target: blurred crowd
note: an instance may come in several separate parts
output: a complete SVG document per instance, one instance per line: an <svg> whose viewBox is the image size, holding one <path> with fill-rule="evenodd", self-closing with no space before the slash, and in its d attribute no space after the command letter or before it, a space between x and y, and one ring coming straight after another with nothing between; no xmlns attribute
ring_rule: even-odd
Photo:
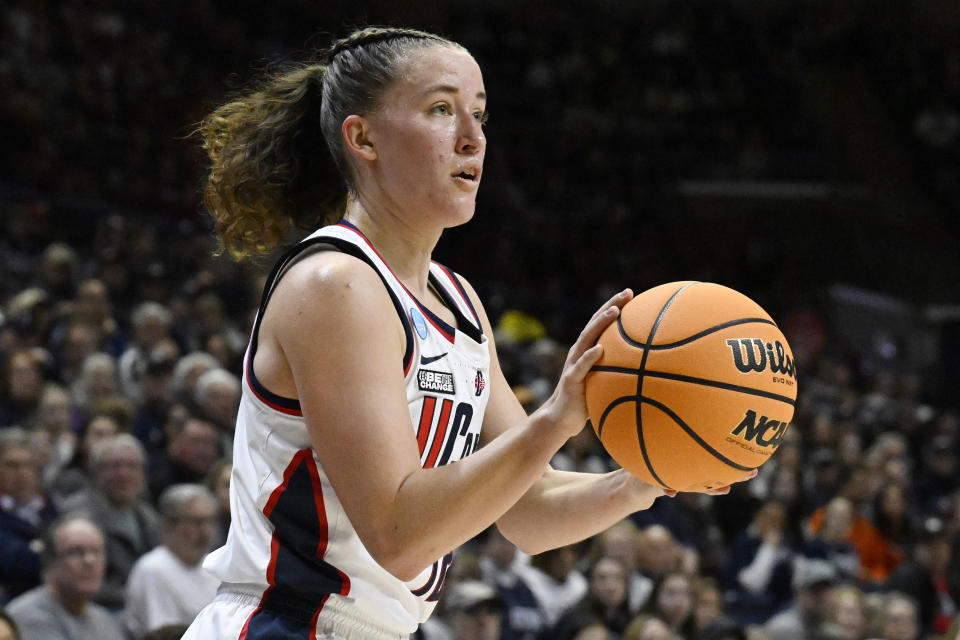
<svg viewBox="0 0 960 640"><path fill-rule="evenodd" d="M78 624L66 603L79 603L92 638L144 638L151 631L187 623L217 587L197 565L206 551L224 540L230 519L228 495L233 424L242 388L238 374L263 276L261 269L216 259L208 233L113 216L89 220L95 242L84 246L53 240L62 229L42 206L5 220L0 249L5 277L0 342L0 596L29 639L58 615ZM786 325L798 359L800 392L795 418L775 456L755 479L720 498L688 493L665 499L586 542L528 558L492 529L457 552L437 618L418 632L426 640L493 638L533 640L750 638L756 640L806 638L911 640L954 637L960 608L960 419L956 412L928 401L921 376L892 367L865 368L831 355L829 324L822 318L820 340ZM550 394L565 356L565 344L534 316L516 308L497 317L496 332L503 367L525 407L533 410ZM559 469L602 472L615 468L590 429L583 430L553 460Z"/></svg>
<svg viewBox="0 0 960 640"><path fill-rule="evenodd" d="M878 29L860 2L808 14L799 6L754 23L724 2L665 3L634 10L585 2L579 11L541 11L513 6L458 7L421 26L451 35L476 53L492 96L488 170L477 209L482 220L440 247L441 258L473 280L495 319L502 366L524 405L534 410L552 390L570 338L595 303L569 293L589 291L598 304L626 273L634 286L659 284L682 262L687 274L769 294L797 356L800 392L796 416L779 450L756 479L719 498L680 493L578 545L528 558L492 529L458 551L436 617L418 633L420 640L634 640L955 639L960 611L960 414L930 393L920 373L891 362L866 368L835 345L828 316L778 292L805 288L779 269L787 241L765 234L720 262L673 211L678 180L836 181L851 176L797 103L804 73L837 61L875 75L918 159L917 178L949 212L960 206L960 47L934 38L922 45L887 12ZM242 389L241 362L264 274L263 264L236 265L215 257L207 221L197 215L202 165L190 128L226 90L225 79L300 48L324 18L309 0L292 1L285 15L250 2L135 2L12 0L0 6L0 135L7 144L0 158L0 628L0 638L173 639L216 589L197 563L226 536L233 422ZM614 465L588 428L557 455L556 468L602 472ZM583 251L586 238L605 238L600 251Z"/></svg>

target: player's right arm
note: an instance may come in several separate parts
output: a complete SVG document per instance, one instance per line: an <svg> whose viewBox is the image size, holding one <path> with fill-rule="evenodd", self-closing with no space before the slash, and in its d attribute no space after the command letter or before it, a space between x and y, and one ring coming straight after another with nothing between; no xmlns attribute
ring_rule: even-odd
<svg viewBox="0 0 960 640"><path fill-rule="evenodd" d="M401 580L413 579L423 569L494 522L515 503L540 476L553 454L583 425L558 415L548 420L534 417L460 462L437 468L423 470L408 410L402 364L405 342L403 327L378 275L364 263L347 255L329 252L302 259L282 278L265 312L254 367L258 378L273 392L298 397L316 453L361 540L377 562ZM599 357L600 348L590 348L615 314L602 314L584 334L566 374L582 378Z"/></svg>

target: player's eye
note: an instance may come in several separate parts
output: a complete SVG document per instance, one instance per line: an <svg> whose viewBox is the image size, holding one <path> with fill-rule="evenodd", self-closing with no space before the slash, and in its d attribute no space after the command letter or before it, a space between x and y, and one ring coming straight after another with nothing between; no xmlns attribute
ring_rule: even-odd
<svg viewBox="0 0 960 640"><path fill-rule="evenodd" d="M449 106L445 103L440 103L432 107L431 111L439 115L450 115L451 111Z"/></svg>
<svg viewBox="0 0 960 640"><path fill-rule="evenodd" d="M489 112L485 111L478 111L473 114L474 118L479 121L481 125L486 125L488 121L489 117Z"/></svg>

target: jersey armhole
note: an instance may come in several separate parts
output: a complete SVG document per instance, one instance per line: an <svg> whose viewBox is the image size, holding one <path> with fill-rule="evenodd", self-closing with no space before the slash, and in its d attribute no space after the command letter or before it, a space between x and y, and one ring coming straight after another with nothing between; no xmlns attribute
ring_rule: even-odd
<svg viewBox="0 0 960 640"><path fill-rule="evenodd" d="M302 415L299 399L285 397L270 391L256 378L253 367L254 357L257 350L260 326L267 306L280 279L299 259L305 257L308 250L315 249L322 250L324 244L331 250L339 251L359 259L368 264L379 276L391 300L404 328L405 348L402 364L405 378L412 366L413 344L412 330L404 312L403 306L383 275L363 251L351 243L334 237L318 236L304 241L290 248L277 262L268 275L252 330L245 372L254 393L259 399L276 410L293 415Z"/></svg>

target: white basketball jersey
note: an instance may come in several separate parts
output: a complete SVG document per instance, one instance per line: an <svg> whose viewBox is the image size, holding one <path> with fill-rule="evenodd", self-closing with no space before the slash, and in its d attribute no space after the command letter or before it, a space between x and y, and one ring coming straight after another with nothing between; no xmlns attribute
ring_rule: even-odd
<svg viewBox="0 0 960 640"><path fill-rule="evenodd" d="M319 230L292 249L277 263L267 282L244 365L244 382L236 429L230 499L232 520L226 544L208 556L203 566L226 584L220 588L258 596L260 605L245 626L244 637L255 638L277 633L277 623L312 629L326 612L346 615L398 633L412 634L434 609L452 557L452 550L410 582L401 582L376 563L361 542L316 457L297 399L280 397L261 386L252 370L260 321L277 280L291 260L312 245L329 245L364 261L379 273L406 331L406 350L402 362L387 363L404 369L412 435L417 440L424 469L447 464L467 456L477 448L488 395L489 350L476 311L455 274L436 262L430 265L430 283L458 319L454 328L427 309L405 288L364 235L352 225L342 222Z"/></svg>

